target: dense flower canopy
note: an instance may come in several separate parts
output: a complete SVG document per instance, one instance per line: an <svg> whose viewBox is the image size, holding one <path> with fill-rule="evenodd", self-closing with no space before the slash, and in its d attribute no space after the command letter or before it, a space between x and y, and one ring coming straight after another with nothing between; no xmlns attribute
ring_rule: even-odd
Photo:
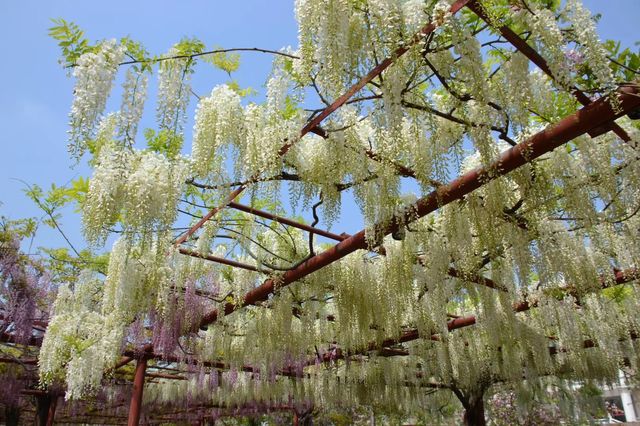
<svg viewBox="0 0 640 426"><path fill-rule="evenodd" d="M299 47L275 52L264 103L248 102L245 91L232 81L212 87L209 95L194 96L189 77L206 61L232 73L238 58L226 53L206 53L198 40L182 40L162 56L150 58L137 42L108 40L86 48L72 64L76 87L70 119L70 154L77 159L89 152L93 173L81 211L87 241L97 248L114 240L105 277L84 270L75 283L60 288L39 357L41 385L65 382L67 399L82 399L103 390L122 355L164 360L188 373L186 380L159 379L145 385L145 404L232 407L293 405L328 410L367 405L378 412L438 416L457 398L469 412L490 388L509 382L521 401L533 401L552 384L562 387L584 382L614 380L624 365L637 369L640 294L634 285L640 254L640 164L637 160L640 129L628 116L619 86L634 89L628 69L612 64L591 16L579 0L543 1L296 0ZM329 225L356 206L343 206L346 193L351 193L364 221L365 246L316 271L291 280L287 276L332 249L325 237L232 208L214 209L205 224L184 235L181 226L191 226L215 206L225 206L247 187L245 200L257 208L281 215L292 205L311 210L316 222ZM579 109L579 94L613 112L619 132L587 128L570 141L503 176L499 160ZM455 176L480 170L481 188L446 203L438 189ZM138 131L152 74L157 73L156 130L146 129L147 148L141 148ZM107 113L105 107L117 73L125 73L120 111ZM542 63L531 65L531 56L505 42L504 26L541 55ZM184 129L188 104L198 97L192 143L186 143ZM331 104L371 71L380 69L351 93L336 109ZM248 299L262 282L270 286L268 297ZM437 203L429 214L421 213L423 196Z"/></svg>

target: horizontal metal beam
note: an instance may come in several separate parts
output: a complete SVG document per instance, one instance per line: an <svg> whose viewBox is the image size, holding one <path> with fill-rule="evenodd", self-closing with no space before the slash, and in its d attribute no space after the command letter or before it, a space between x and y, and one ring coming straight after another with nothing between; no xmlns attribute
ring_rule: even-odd
<svg viewBox="0 0 640 426"><path fill-rule="evenodd" d="M486 168L477 168L459 177L446 185L442 185L407 209L405 216L386 223L375 225L376 235L387 235L397 231L404 223L408 223L433 212L445 205L460 199L488 182L506 174L550 151L587 132L591 129L607 123L640 106L640 97L636 86L624 86L619 92L620 110L614 111L608 98L601 99L587 106L557 123L548 127L521 143L502 153L499 158ZM283 287L304 277L358 250L368 248L364 229L323 252L312 257L297 267L284 273L278 280L268 279L261 285L246 293L243 299L238 303L228 303L224 305L224 314L227 315L243 307L267 300L277 287ZM193 331L217 321L219 313L217 309L206 314L199 323L193 327Z"/></svg>
<svg viewBox="0 0 640 426"><path fill-rule="evenodd" d="M228 370L232 368L230 364L220 361L204 361L200 360L198 361L189 361L199 366L219 370ZM175 356L171 355L167 356L153 353L148 353L144 355L146 359L153 359L170 363L190 362L188 361L182 360ZM277 375L289 377L297 377L300 375L292 369L284 369L277 372ZM240 371L248 373L260 373L260 369L249 365L244 365L237 368ZM125 351L124 355L127 357L134 357L138 354L133 351ZM148 368L154 368L153 366Z"/></svg>

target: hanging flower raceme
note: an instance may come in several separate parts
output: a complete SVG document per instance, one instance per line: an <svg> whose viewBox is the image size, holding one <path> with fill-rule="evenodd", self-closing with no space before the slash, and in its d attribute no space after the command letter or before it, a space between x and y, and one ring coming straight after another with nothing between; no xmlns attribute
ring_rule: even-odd
<svg viewBox="0 0 640 426"><path fill-rule="evenodd" d="M319 83L322 90L334 97L346 86L345 76L349 76L355 66L363 40L362 27L362 14L357 14L351 1L347 0L324 0L320 2L307 0L297 0L295 10L299 28L299 42L302 59L299 71L306 77L320 64L322 64L322 72Z"/></svg>
<svg viewBox="0 0 640 426"><path fill-rule="evenodd" d="M567 10L577 42L582 46L581 53L585 56L581 59L589 66L595 77L595 81L599 89L603 90L607 93L611 93L616 89L617 84L614 78L612 70L609 65L608 54L601 42L596 30L595 23L591 14L583 5L581 1L575 0L571 0L567 2ZM612 101L617 106L617 97L613 96Z"/></svg>
<svg viewBox="0 0 640 426"><path fill-rule="evenodd" d="M104 110L117 70L125 51L124 47L112 39L101 43L98 47L96 52L89 52L80 56L73 71L73 75L76 79L76 84L74 90L74 98L70 114L69 149L70 154L77 160L81 157L87 147L87 142L95 136L95 128Z"/></svg>
<svg viewBox="0 0 640 426"><path fill-rule="evenodd" d="M109 143L103 146L99 153L93 175L90 181L89 190L83 206L83 229L85 236L90 243L95 244L103 243L109 232L110 227L114 225L120 217L120 211L126 199L126 184L133 158L132 152L114 143Z"/></svg>
<svg viewBox="0 0 640 426"><path fill-rule="evenodd" d="M192 153L193 169L195 175L204 177L217 170L221 165L224 154L222 150L229 145L237 147L243 143L245 139L244 113L239 95L226 85L222 85L214 88L210 96L201 99L196 110Z"/></svg>
<svg viewBox="0 0 640 426"><path fill-rule="evenodd" d="M177 203L182 192L188 171L188 163L182 158L171 160L162 154L149 151L143 151L137 153L132 161L131 170L125 185L125 193L123 217L123 224L127 230L136 233L147 233L157 230L164 230L172 224L177 214Z"/></svg>
<svg viewBox="0 0 640 426"><path fill-rule="evenodd" d="M127 71L123 87L124 91L119 116L118 132L120 137L125 138L132 146L136 136L139 122L142 116L147 93L148 75L143 71L131 68Z"/></svg>
<svg viewBox="0 0 640 426"><path fill-rule="evenodd" d="M191 93L190 78L191 73L189 68L192 62L189 59L179 58L181 59L167 59L160 62L158 74L158 101L156 111L159 127L173 132L181 135L186 117L185 115ZM177 50L173 47L165 56L172 57L177 55Z"/></svg>
<svg viewBox="0 0 640 426"><path fill-rule="evenodd" d="M188 163L181 157L171 161L163 155L152 151L133 152L114 143L109 143L101 149L93 176L91 179L87 198L83 206L83 222L85 235L92 244L103 243L112 226L120 220L125 231L135 234L148 234L155 230L163 230L172 224L176 216L176 207L188 173Z"/></svg>
<svg viewBox="0 0 640 426"><path fill-rule="evenodd" d="M73 290L65 285L60 288L53 308L53 312L40 350L39 361L40 381L44 385L62 381L67 383L66 399L82 398L99 390L104 372L118 358L123 336L123 327L122 318L114 314L103 315L99 312L102 283L93 272L85 270L80 276Z"/></svg>
<svg viewBox="0 0 640 426"><path fill-rule="evenodd" d="M565 53L565 48L567 43L552 10L533 4L532 14L522 11L521 15L528 24L531 29L532 33L540 44L541 51L550 69L555 81L564 89L568 89L572 86L573 77Z"/></svg>
<svg viewBox="0 0 640 426"><path fill-rule="evenodd" d="M8 332L14 342L27 345L33 336L33 325L38 317L46 318L48 309L41 305L48 297L51 283L49 274L44 269L42 264L21 252L20 247L20 238L16 230L2 223L0 229L0 336Z"/></svg>
<svg viewBox="0 0 640 426"><path fill-rule="evenodd" d="M53 312L41 350L39 361L41 382L46 385L60 380L67 383L66 399L83 398L94 393L98 390L105 371L116 362L122 349L127 330L133 321L143 321L151 311L162 316L160 321L170 325L174 323L173 314L178 306L166 306L167 298L163 295L180 294L176 288L172 262L174 258L166 234L149 241L134 241L126 237L117 241L112 248L106 278L103 283L91 270L82 272L73 290L66 286L61 287L54 305ZM178 337L183 331L178 320L172 339L174 348ZM195 289L190 286L185 297L185 305L187 299L193 299ZM142 329L135 338L148 338Z"/></svg>

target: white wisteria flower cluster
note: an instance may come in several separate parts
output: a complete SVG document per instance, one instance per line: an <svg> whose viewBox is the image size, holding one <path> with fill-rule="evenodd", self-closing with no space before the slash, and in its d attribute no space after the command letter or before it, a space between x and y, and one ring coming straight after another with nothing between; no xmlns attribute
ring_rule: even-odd
<svg viewBox="0 0 640 426"><path fill-rule="evenodd" d="M116 311L102 315L99 310L100 302L99 297L103 283L97 278L95 273L83 270L73 291L67 286L60 287L53 309L52 319L47 328L47 332L42 344L39 359L40 378L44 386L64 380L67 385L66 399L75 399L94 393L101 388L101 382L105 369L111 366L119 356L119 351L124 333L120 317Z"/></svg>
<svg viewBox="0 0 640 426"><path fill-rule="evenodd" d="M575 0L571 0L567 2L567 9L574 34L577 41L582 48L581 52L584 56L584 60L595 75L595 79L598 87L606 92L612 93L616 88L616 82L608 62L607 54L597 33L594 20L589 11L583 6L582 2Z"/></svg>
<svg viewBox="0 0 640 426"><path fill-rule="evenodd" d="M266 105L259 105L252 103L243 108L240 96L226 85L216 86L210 96L201 99L196 110L192 156L193 172L195 176L206 178L218 176L225 160L230 155L234 156L235 175L254 178L259 174L268 175L278 173L282 167L279 158L280 149L287 143L293 144L298 138L297 134L303 122L298 111L290 117L283 117L281 113L285 103L280 76L270 80L269 93Z"/></svg>
<svg viewBox="0 0 640 426"><path fill-rule="evenodd" d="M108 40L101 43L95 52L89 52L80 56L73 71L73 75L76 79L73 102L70 114L69 151L73 158L79 159L86 149L87 141L94 137L96 126L105 108L119 64L122 60L125 52L125 48L114 40Z"/></svg>
<svg viewBox="0 0 640 426"><path fill-rule="evenodd" d="M523 11L523 16L529 25L538 42L545 59L554 76L556 82L562 87L569 88L573 79L571 75L571 68L564 53L564 49L567 43L562 33L559 25L552 11L545 8L534 5L533 14L529 14Z"/></svg>
<svg viewBox="0 0 640 426"><path fill-rule="evenodd" d="M189 166L185 159L170 160L161 154L150 151L131 152L126 148L112 143L102 147L89 187L89 191L83 207L83 229L88 240L94 244L103 242L113 225L120 220L124 227L124 231L136 234L148 234L155 230L162 230L171 225L177 216L176 207L187 177Z"/></svg>
<svg viewBox="0 0 640 426"><path fill-rule="evenodd" d="M168 129L178 133L182 132L188 104L191 95L190 74L188 67L188 60L184 59L169 59L160 62L158 74L158 100L156 112L159 127L162 129ZM166 55L168 57L176 56L177 52L175 48L171 48Z"/></svg>
<svg viewBox="0 0 640 426"><path fill-rule="evenodd" d="M222 159L217 151L226 146L239 144L244 137L245 126L243 117L244 113L239 95L226 85L222 85L214 88L210 96L202 98L199 102L196 110L192 154L194 175L199 176L205 176L212 170L221 167Z"/></svg>
<svg viewBox="0 0 640 426"><path fill-rule="evenodd" d="M125 138L132 145L135 140L139 123L142 117L147 93L148 77L144 71L136 71L130 68L126 74L123 86L124 91L119 116L120 122L118 126L119 132L119 136Z"/></svg>

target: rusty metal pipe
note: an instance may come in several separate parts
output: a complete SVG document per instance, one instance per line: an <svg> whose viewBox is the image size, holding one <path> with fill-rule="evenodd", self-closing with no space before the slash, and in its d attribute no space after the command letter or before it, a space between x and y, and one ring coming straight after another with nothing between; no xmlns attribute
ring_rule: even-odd
<svg viewBox="0 0 640 426"><path fill-rule="evenodd" d="M601 126L640 106L640 98L637 87L625 86L619 92L620 110L614 112L608 99L603 98L587 106L557 123L548 127L521 143L504 152L488 168L477 168L438 188L414 204L401 220L394 220L390 223L378 224L375 228L376 235L387 235L397 231L404 223L408 223L435 211L445 205L460 199L488 182L506 174L581 135L596 127ZM277 282L268 278L263 284L248 292L239 304L227 303L224 307L225 316L243 307L265 301L275 291L276 287L283 287L304 277L358 250L367 248L364 229L327 250L311 258L297 267L284 273ZM218 310L213 310L204 316L195 329L203 327L216 321L219 314Z"/></svg>

